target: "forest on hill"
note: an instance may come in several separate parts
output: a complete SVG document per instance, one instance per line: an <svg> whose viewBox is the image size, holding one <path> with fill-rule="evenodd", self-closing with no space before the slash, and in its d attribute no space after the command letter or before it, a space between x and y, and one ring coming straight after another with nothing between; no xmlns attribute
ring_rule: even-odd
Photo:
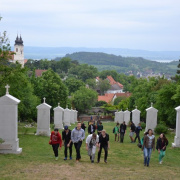
<svg viewBox="0 0 180 180"><path fill-rule="evenodd" d="M102 53L96 52L75 52L77 53L68 54L67 53L65 57L69 57L73 60L77 60L80 64L87 64L95 66L99 71L106 70L116 70L117 72L127 74L127 75L132 74L136 76L139 74L142 74L142 76L147 76L151 74L158 75L165 75L168 77L175 75L178 63L178 61L173 61L169 63L162 63L145 59L141 57L126 57L118 56L111 54ZM58 57L54 59L56 60L60 60L62 58Z"/></svg>

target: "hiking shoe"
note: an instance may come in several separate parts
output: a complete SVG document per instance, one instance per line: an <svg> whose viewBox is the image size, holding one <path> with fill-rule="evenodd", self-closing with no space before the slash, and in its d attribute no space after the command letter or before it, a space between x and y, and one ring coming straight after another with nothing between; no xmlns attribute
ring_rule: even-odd
<svg viewBox="0 0 180 180"><path fill-rule="evenodd" d="M65 157L64 160L67 160L67 157Z"/></svg>
<svg viewBox="0 0 180 180"><path fill-rule="evenodd" d="M91 160L91 163L94 163L94 160Z"/></svg>
<svg viewBox="0 0 180 180"><path fill-rule="evenodd" d="M55 157L56 162L58 159L58 157Z"/></svg>
<svg viewBox="0 0 180 180"><path fill-rule="evenodd" d="M107 160L104 160L105 163L107 163Z"/></svg>
<svg viewBox="0 0 180 180"><path fill-rule="evenodd" d="M72 157L70 157L70 160L72 160Z"/></svg>
<svg viewBox="0 0 180 180"><path fill-rule="evenodd" d="M159 164L162 164L162 161L160 161Z"/></svg>

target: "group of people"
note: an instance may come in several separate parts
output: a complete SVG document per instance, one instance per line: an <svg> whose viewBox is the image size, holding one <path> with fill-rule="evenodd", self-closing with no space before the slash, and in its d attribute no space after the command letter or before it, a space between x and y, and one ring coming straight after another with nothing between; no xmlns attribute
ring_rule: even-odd
<svg viewBox="0 0 180 180"><path fill-rule="evenodd" d="M118 143L119 141L119 136L120 138L120 143L123 143L124 139L124 136L126 132L126 126L127 128L125 121L120 125L118 124L120 123L117 123L113 130L113 132L115 136L115 141L117 140ZM138 138L139 144L140 142L140 131L142 131L142 128L140 122L137 127L135 126L133 122L131 122L130 125L130 132L129 136L131 141L131 143L135 143L137 138ZM135 140L133 137L135 132L136 135ZM118 136L118 140L117 138Z"/></svg>
<svg viewBox="0 0 180 180"><path fill-rule="evenodd" d="M55 160L58 160L58 147L60 150L63 145L64 145L64 160L68 160L67 153L68 155L67 151L69 147L69 159L72 160L72 149L73 143L76 150L76 163L77 161L78 163L81 158L80 148L81 148L83 140L85 139L85 129L86 127L84 123L78 122L76 127L71 131L67 126L64 127L64 131L62 133L62 137L61 139L61 135L56 127L51 133L49 144L51 144L54 152L55 158ZM98 153L97 164L98 162L99 164L102 150L103 148L105 152L104 158L104 162L107 163L107 159L109 146L109 136L103 128L101 121L99 124L99 128L97 131L97 135L95 132L96 128L92 122L90 122L89 125L88 130L89 134L86 139L86 149L90 158L91 163L94 163L96 150L96 146L98 149Z"/></svg>
<svg viewBox="0 0 180 180"><path fill-rule="evenodd" d="M56 127L51 133L49 144L51 144L54 152L55 158L55 160L58 160L58 147L60 150L63 145L64 145L64 160L68 160L67 153L68 155L67 151L69 148L69 159L72 160L72 151L73 143L76 150L76 163L77 161L78 163L81 158L80 148L81 148L83 140L85 139L85 129L86 127L84 123L78 122L76 127L71 131L67 126L64 127L64 131L62 133L62 138ZM99 164L102 150L103 148L105 153L104 158L104 162L107 163L108 150L110 146L109 145L109 136L103 128L101 121L99 124L99 128L95 126L93 122L90 122L88 128L88 132L89 134L86 139L86 149L90 158L91 163L94 163L95 159L96 148L98 148L98 153L97 164L98 162ZM136 142L136 139L138 139L140 147L142 150L144 154L144 166L150 167L149 166L152 150L155 150L155 137L152 130L150 129L145 133L142 139L140 139L140 132L142 129L140 123L139 123L137 127L132 123L131 122L130 128L130 132L129 137L130 135L131 142ZM162 133L159 137L156 144L156 149L158 150L159 156L159 163L162 164L162 160L165 155L166 148L168 144L168 141L165 135ZM125 132L126 134L126 125L124 121L119 127L119 123L117 123L113 130L113 132L115 135L115 140L116 142L118 136L118 142L119 140L119 134L120 136L120 142L123 143ZM134 134L135 133L136 133L136 135L135 139L133 138ZM97 135L95 132L96 128L97 130Z"/></svg>

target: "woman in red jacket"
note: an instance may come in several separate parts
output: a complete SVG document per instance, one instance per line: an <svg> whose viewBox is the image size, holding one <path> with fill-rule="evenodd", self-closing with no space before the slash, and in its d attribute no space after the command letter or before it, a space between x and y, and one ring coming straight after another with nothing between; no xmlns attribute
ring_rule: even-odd
<svg viewBox="0 0 180 180"><path fill-rule="evenodd" d="M55 155L55 160L58 160L58 146L60 150L61 150L62 145L62 141L60 133L59 133L57 128L55 128L54 131L51 132L50 141L49 143L51 144Z"/></svg>

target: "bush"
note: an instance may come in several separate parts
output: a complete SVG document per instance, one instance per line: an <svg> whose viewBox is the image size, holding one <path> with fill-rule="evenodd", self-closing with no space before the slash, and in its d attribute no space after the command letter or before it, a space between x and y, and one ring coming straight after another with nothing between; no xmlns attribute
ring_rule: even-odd
<svg viewBox="0 0 180 180"><path fill-rule="evenodd" d="M103 101L97 101L95 105L95 107L100 107L107 104L107 102Z"/></svg>
<svg viewBox="0 0 180 180"><path fill-rule="evenodd" d="M141 125L142 129L145 129L146 125L146 123L142 122L141 121Z"/></svg>
<svg viewBox="0 0 180 180"><path fill-rule="evenodd" d="M168 131L168 127L167 129L166 125L162 124L158 124L155 129L155 131L154 129L155 133L159 134L164 133L165 135Z"/></svg>

